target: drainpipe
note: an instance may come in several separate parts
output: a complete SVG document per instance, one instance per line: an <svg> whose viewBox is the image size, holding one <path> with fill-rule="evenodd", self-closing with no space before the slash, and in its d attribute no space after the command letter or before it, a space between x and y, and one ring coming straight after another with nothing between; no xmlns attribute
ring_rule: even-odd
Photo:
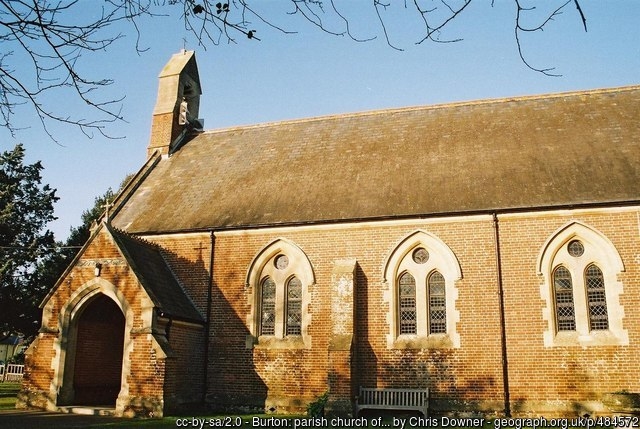
<svg viewBox="0 0 640 429"><path fill-rule="evenodd" d="M493 223L495 243L496 266L498 286L500 323L501 343L502 373L503 377L504 403L504 412L507 417L511 417L510 402L510 397L508 371L507 346L506 331L505 312L504 295L500 246L500 242L499 227L497 213L493 212Z"/></svg>
<svg viewBox="0 0 640 429"><path fill-rule="evenodd" d="M208 387L209 348L210 344L210 328L212 305L213 272L214 254L215 238L214 231L210 231L210 249L209 274L207 298L205 334L204 367L203 381L204 387L202 397L202 403L205 404Z"/></svg>

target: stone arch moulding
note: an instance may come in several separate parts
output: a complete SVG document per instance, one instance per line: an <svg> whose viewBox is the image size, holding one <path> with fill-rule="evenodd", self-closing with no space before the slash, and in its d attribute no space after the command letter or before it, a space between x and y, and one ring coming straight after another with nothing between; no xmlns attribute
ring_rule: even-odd
<svg viewBox="0 0 640 429"><path fill-rule="evenodd" d="M89 303L96 297L101 294L113 300L123 313L125 320L125 325L121 385L121 389L116 402L116 414L122 414L128 401L129 387L127 380L130 373L130 360L125 358L133 350L133 341L130 335L134 316L133 311L123 294L113 284L102 278L96 278L87 282L73 293L61 309L58 322L59 334L54 344L55 354L52 364L52 369L54 374L50 388L50 396L53 401L51 405L55 408L60 405L69 405L73 400L73 371L76 345L77 323L80 316ZM53 304L49 302L45 306L45 317L50 313L46 308Z"/></svg>
<svg viewBox="0 0 640 429"><path fill-rule="evenodd" d="M285 238L279 238L270 242L259 251L250 264L246 274L245 287L248 292L250 310L247 321L250 333L246 343L248 348L264 343L267 347L280 348L311 348L311 340L307 329L311 322L311 315L309 311L311 289L315 283L315 274L306 253L295 243ZM294 273L302 283L302 327L301 342L283 338L278 334L272 339L259 339L260 311L260 289L259 285L268 269L268 265L279 253L288 256L289 272ZM290 278L293 274L289 274L286 278Z"/></svg>
<svg viewBox="0 0 640 429"><path fill-rule="evenodd" d="M623 262L617 250L611 241L603 234L595 229L577 221L573 221L563 226L551 235L544 244L539 254L537 264L537 273L541 275L551 270L554 257L563 245L576 238L581 239L586 243L595 245L599 248L611 250L602 255L606 261L601 261L606 263L618 272L622 272L625 270Z"/></svg>
<svg viewBox="0 0 640 429"><path fill-rule="evenodd" d="M387 257L383 269L383 280L386 286L383 296L383 300L388 307L387 318L389 329L387 336L387 348L460 348L460 336L457 330L460 315L456 305L458 294L457 282L462 278L462 272L458 259L450 247L434 234L421 230L417 230L404 237L393 248ZM407 257L418 247L425 247L430 254L429 261L420 267L417 271L426 283L427 277L437 270L445 279L446 313L446 334L419 334L415 338L399 335L397 283L399 276L407 265ZM418 301L423 301L427 299L426 290L418 296ZM426 326L427 321L418 316L418 325ZM422 305L427 305L426 300Z"/></svg>
<svg viewBox="0 0 640 429"><path fill-rule="evenodd" d="M577 221L572 221L557 229L544 243L539 253L536 264L536 272L543 279L540 288L540 295L545 304L542 310L547 327L543 334L544 347L570 346L625 345L629 343L628 332L623 328L624 308L620 302L620 296L623 292L623 285L618 276L625 271L624 263L616 247L604 234L592 227ZM576 327L575 331L558 331L556 327L552 272L559 265L565 266L570 272L574 281L574 292ZM602 270L605 286L607 311L609 322L609 329L601 331L590 330L588 324L588 311L586 301L586 292L584 280L584 269L590 264L594 264ZM584 247L584 254L579 257L573 257L568 254L566 246L571 240L580 240Z"/></svg>
<svg viewBox="0 0 640 429"><path fill-rule="evenodd" d="M440 239L436 236L423 230L419 230L410 234L401 240L392 250L387 258L383 274L384 281L388 282L393 279L403 259L414 249L422 244L424 246L442 256L445 262L443 269L450 273L452 279L457 280L462 279L462 273L458 259L450 248Z"/></svg>
<svg viewBox="0 0 640 429"><path fill-rule="evenodd" d="M260 279L259 277L265 265L275 256L280 253L288 255L292 264L300 263L304 262L306 266L303 271L304 277L300 279L305 283L310 284L315 284L315 275L308 258L302 249L290 240L282 238L278 238L268 244L255 256L250 265L247 272L245 287L251 287L257 283ZM295 260L290 259L295 256Z"/></svg>

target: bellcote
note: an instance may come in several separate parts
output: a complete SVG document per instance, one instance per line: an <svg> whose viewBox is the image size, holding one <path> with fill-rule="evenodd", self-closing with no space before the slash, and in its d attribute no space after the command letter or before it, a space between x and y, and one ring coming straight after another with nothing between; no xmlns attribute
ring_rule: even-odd
<svg viewBox="0 0 640 429"><path fill-rule="evenodd" d="M194 51L181 51L173 56L160 72L157 99L153 114L150 142L148 148L148 157L158 149L164 156L177 149L189 136L193 131L202 127L198 120L200 96L202 92Z"/></svg>

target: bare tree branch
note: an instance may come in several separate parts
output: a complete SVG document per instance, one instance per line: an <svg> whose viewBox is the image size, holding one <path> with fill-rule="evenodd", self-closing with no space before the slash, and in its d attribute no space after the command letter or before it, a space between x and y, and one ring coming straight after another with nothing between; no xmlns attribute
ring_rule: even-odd
<svg viewBox="0 0 640 429"><path fill-rule="evenodd" d="M74 126L90 137L96 133L112 138L108 130L111 123L123 120L120 106L123 98L104 95L113 80L102 77L91 77L82 66L95 53L106 50L122 37L120 23L128 24L135 35L135 49L140 53L146 50L141 45L142 19L176 14L203 49L223 43L239 43L239 38L258 42L272 31L286 35L294 33L282 20L300 17L300 21L332 36L346 36L357 42L367 42L376 38L375 33L383 34L387 46L399 51L404 50L393 27L395 14L401 10L413 15L423 34L412 42L419 45L427 41L442 43L458 42L463 38L450 36L453 25L477 0L404 0L403 4L389 0L373 0L366 4L376 27L368 26L366 31L374 31L374 36L363 37L356 34L352 25L356 19L343 12L353 6L346 0L289 0L287 4L293 10L276 12L277 7L257 0L107 0L101 2L82 2L78 0L0 0L0 125L15 135L21 125L13 124L17 109L31 108L46 133L55 141L51 125L57 123ZM531 70L550 76L558 76L553 67L537 67L529 60L523 45L523 35L545 30L570 4L574 4L586 32L587 20L578 0L566 0L546 14L538 12L535 6L550 7L547 0L511 0L515 4L514 25L514 39L520 59ZM63 93L66 101L86 105L86 117L66 116L57 104L52 107L50 100ZM80 13L86 8L91 8L92 14Z"/></svg>
<svg viewBox="0 0 640 429"><path fill-rule="evenodd" d="M399 51L403 51L404 49L398 47L391 43L385 22L382 17L380 12L380 8L386 9L390 5L387 3L383 3L379 0L373 0L375 11L386 41L389 46L394 49Z"/></svg>
<svg viewBox="0 0 640 429"><path fill-rule="evenodd" d="M587 21L585 16L580 5L578 0L574 0L574 3L583 23L583 26L586 33L587 30Z"/></svg>
<svg viewBox="0 0 640 429"><path fill-rule="evenodd" d="M78 0L54 3L46 0L0 0L0 39L3 51L0 57L0 112L3 126L13 134L17 129L11 122L17 105L30 105L46 133L55 141L49 124L60 123L76 126L86 135L90 137L96 132L111 138L105 129L109 123L123 119L121 115L121 98L100 99L96 92L99 88L111 85L113 80L103 78L93 79L80 71L79 63L84 54L106 50L123 35L117 33L108 34L108 28L119 21L135 22L136 17L148 13L148 6L138 1L107 2L111 7L98 9L98 18L81 22L74 19L74 13L81 5ZM45 99L61 92L74 97L92 111L94 118L64 116L46 104ZM18 74L13 64L22 58L27 58L31 66L31 76L25 74L23 67Z"/></svg>
<svg viewBox="0 0 640 429"><path fill-rule="evenodd" d="M557 17L563 13L563 9L569 4L573 2L579 7L577 0L568 0L564 3L552 11L543 19L533 26L525 27L522 22L523 18L522 16L523 12L532 11L536 9L535 7L530 7L526 8L522 6L522 0L515 0L517 8L514 33L518 51L521 61L530 69L548 76L555 77L561 76L560 74L554 73L555 67L542 68L533 66L526 58L523 49L521 38L521 33L529 33L543 31L547 25ZM584 25L586 31L586 22L582 16Z"/></svg>
<svg viewBox="0 0 640 429"><path fill-rule="evenodd" d="M334 0L331 0L331 5L333 10L338 17L342 20L344 24L346 29L345 33L353 40L357 42L365 42L370 41L375 39L377 37L361 38L355 37L352 33L350 29L350 23L348 19L342 14L338 10L335 4Z"/></svg>
<svg viewBox="0 0 640 429"><path fill-rule="evenodd" d="M417 10L423 17L426 29L426 34L423 39L419 40L416 44L420 44L427 40L443 43L448 43L461 41L462 39L458 38L449 40L444 40L440 39L440 35L443 29L448 26L448 24L456 18L471 4L471 0L466 0L461 4L454 8L445 1L441 0L440 2L449 12L449 14L437 24L433 26L429 25L428 20L428 15L434 14L438 9L437 4L434 8L426 10L421 10L416 0L414 3Z"/></svg>

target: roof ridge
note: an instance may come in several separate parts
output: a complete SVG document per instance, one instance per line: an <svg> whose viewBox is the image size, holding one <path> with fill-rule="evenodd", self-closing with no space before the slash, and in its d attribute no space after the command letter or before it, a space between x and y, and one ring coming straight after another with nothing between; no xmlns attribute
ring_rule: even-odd
<svg viewBox="0 0 640 429"><path fill-rule="evenodd" d="M315 116L304 118L288 119L277 121L269 121L255 124L239 125L215 129L205 130L202 134L209 134L226 133L231 131L255 129L275 127L284 125L336 120L340 119L358 117L383 115L391 113L401 113L415 111L437 110L449 108L483 105L523 101L545 99L552 99L573 97L583 95L591 95L640 90L640 84L624 86L564 91L565 92L522 95L459 101L431 104L432 105L420 105L400 107L394 107L353 112Z"/></svg>

